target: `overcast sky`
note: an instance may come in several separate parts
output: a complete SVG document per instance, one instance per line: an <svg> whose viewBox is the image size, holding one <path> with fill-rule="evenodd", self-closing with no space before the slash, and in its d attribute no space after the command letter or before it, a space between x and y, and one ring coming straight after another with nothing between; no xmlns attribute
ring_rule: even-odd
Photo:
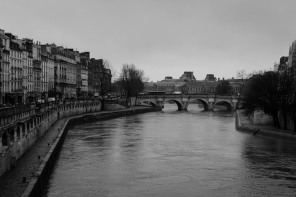
<svg viewBox="0 0 296 197"><path fill-rule="evenodd" d="M54 43L65 47L77 49L81 52L90 51L91 57L107 59L115 70L119 73L123 64L133 64L138 68L144 70L146 76L152 81L162 80L166 75L177 79L186 71L193 71L196 79L204 79L207 73L213 74L217 77L224 78L236 77L237 70L244 69L248 72L271 69L281 56L288 55L289 47L296 38L296 0L290 0L24 0L0 0L0 28L19 36L19 38L31 38L42 43Z"/></svg>

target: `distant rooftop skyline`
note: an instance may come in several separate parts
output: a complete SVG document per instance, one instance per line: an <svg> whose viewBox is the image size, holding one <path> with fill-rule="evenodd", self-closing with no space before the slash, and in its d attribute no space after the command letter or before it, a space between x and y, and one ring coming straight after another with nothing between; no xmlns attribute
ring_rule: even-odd
<svg viewBox="0 0 296 197"><path fill-rule="evenodd" d="M211 0L207 1L201 0L127 0L123 1L117 0L108 1L100 0L81 1L77 0L62 0L40 1L36 0L20 1L1 1L1 10L0 15L1 19L0 28L12 33L21 38L30 38L43 44L52 43L83 52L90 51L91 57L107 59L115 70L119 72L123 64L130 63L143 70L150 81L163 80L167 75L177 79L185 71L193 71L197 80L202 79L208 74L213 74L218 78L227 78L236 77L236 71L244 69L248 72L273 69L274 62L278 62L281 56L288 56L289 48L296 37L296 31L295 22L296 14L294 10L296 2L292 0L279 1L275 0L231 0L219 1Z"/></svg>

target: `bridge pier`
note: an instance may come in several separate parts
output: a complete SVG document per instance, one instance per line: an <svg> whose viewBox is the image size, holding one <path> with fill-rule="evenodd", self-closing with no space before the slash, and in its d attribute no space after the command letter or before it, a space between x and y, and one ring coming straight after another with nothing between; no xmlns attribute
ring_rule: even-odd
<svg viewBox="0 0 296 197"><path fill-rule="evenodd" d="M214 99L211 99L210 97L208 104L208 108L204 110L210 111L213 111L214 107Z"/></svg>
<svg viewBox="0 0 296 197"><path fill-rule="evenodd" d="M183 98L182 101L181 105L182 103L182 109L180 110L186 111L187 111L187 110L189 103L188 99L187 98Z"/></svg>
<svg viewBox="0 0 296 197"><path fill-rule="evenodd" d="M232 109L231 110L233 111L237 109L238 99L232 99Z"/></svg>

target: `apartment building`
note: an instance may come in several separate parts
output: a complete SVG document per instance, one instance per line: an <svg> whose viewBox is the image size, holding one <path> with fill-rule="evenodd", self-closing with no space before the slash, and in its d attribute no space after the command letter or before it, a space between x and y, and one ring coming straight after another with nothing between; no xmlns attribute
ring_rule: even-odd
<svg viewBox="0 0 296 197"><path fill-rule="evenodd" d="M90 52L82 52L81 54L80 52L81 64L81 93L83 97L88 97L93 96L93 87L92 82L93 72L92 74L93 67L92 63L90 60Z"/></svg>
<svg viewBox="0 0 296 197"><path fill-rule="evenodd" d="M8 93L10 93L10 44L9 37L5 35L5 31L0 29L0 104L4 104L6 103L5 99L6 99Z"/></svg>
<svg viewBox="0 0 296 197"><path fill-rule="evenodd" d="M111 70L105 68L103 59L90 58L90 52L79 53L79 51L52 44L47 44L43 45L39 42L35 42L31 39L18 39L18 37L12 34L0 29L0 104L13 105L23 103L28 103L35 102L39 100L46 100L50 97L54 97L58 100L63 100L69 98L73 98L82 97L82 98L98 96L103 86L111 84Z"/></svg>
<svg viewBox="0 0 296 197"><path fill-rule="evenodd" d="M77 72L75 54L73 50L65 49L64 48L60 46L56 46L55 44L50 45L53 58L54 59L55 87L56 98L59 100L63 100L67 98L77 98L76 91L76 82Z"/></svg>
<svg viewBox="0 0 296 197"><path fill-rule="evenodd" d="M23 89L23 62L22 55L21 42L18 38L18 37L10 33L5 33L5 35L9 38L10 46L9 72L10 88L10 92L5 95L9 96L7 98L10 104L15 104L22 103L23 101L24 96Z"/></svg>

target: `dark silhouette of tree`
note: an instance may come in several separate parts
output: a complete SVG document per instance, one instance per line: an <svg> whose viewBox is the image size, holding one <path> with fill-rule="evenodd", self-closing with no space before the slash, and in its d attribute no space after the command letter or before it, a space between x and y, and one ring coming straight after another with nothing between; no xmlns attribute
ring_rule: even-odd
<svg viewBox="0 0 296 197"><path fill-rule="evenodd" d="M278 116L279 106L279 102L278 102L280 97L278 88L279 80L279 75L277 72L269 71L262 74L253 75L246 84L246 86L243 95L244 95L244 99L246 103L246 107L251 111L258 110L262 110L267 114L271 115L273 118L274 126L276 127L280 127L280 125Z"/></svg>
<svg viewBox="0 0 296 197"><path fill-rule="evenodd" d="M131 64L124 64L121 71L118 81L122 90L123 90L126 97L126 103L128 106L128 102L131 97L134 97L138 95L140 91L142 91L144 88L144 83L146 80L144 76L144 72L141 70L136 68L135 65Z"/></svg>
<svg viewBox="0 0 296 197"><path fill-rule="evenodd" d="M216 87L215 93L218 95L230 95L231 93L231 89L232 89L230 84L229 81L225 80L221 80L223 81L219 81Z"/></svg>
<svg viewBox="0 0 296 197"><path fill-rule="evenodd" d="M115 80L117 81L115 81L111 83L110 92L113 92L111 93L117 96L121 96L121 91L122 91L120 86L119 81Z"/></svg>
<svg viewBox="0 0 296 197"><path fill-rule="evenodd" d="M289 68L288 73L289 73L288 78L286 81L286 85L289 90L290 90L287 97L288 101L288 113L290 116L293 122L294 126L294 130L296 133L296 74L295 69L296 68L293 67Z"/></svg>
<svg viewBox="0 0 296 197"><path fill-rule="evenodd" d="M292 90L292 86L291 88L292 83L290 75L290 70L287 64L286 65L286 61L282 61L283 58L281 58L281 61L279 65L278 64L279 82L278 87L279 95L279 99L280 111L283 117L284 121L284 127L285 131L287 128L287 124L289 109L290 93Z"/></svg>

